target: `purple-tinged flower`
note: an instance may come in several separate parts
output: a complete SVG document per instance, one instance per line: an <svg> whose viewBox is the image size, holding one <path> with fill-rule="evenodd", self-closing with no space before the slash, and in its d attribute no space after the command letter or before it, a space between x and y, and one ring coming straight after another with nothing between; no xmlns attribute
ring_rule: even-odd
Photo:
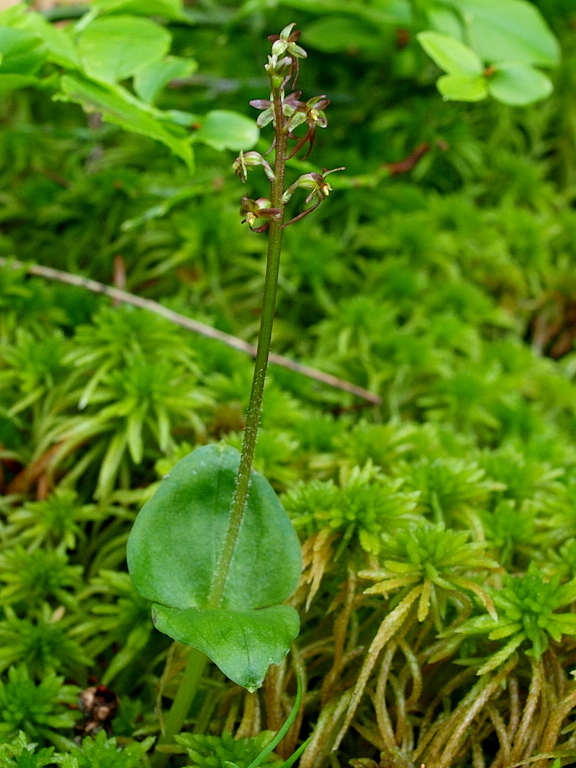
<svg viewBox="0 0 576 768"><path fill-rule="evenodd" d="M256 99L250 101L249 104L256 109L262 110L262 114L257 117L257 124L260 128L264 127L274 120L274 107L272 99ZM299 107L303 106L303 103L299 101L301 91L296 91L283 98L283 112L286 117L291 118Z"/></svg>
<svg viewBox="0 0 576 768"><path fill-rule="evenodd" d="M272 54L278 56L283 56L287 55L298 59L307 57L306 51L297 44L302 31L294 29L296 23L291 23L282 30L279 35L270 35L267 39L273 43L272 50Z"/></svg>
<svg viewBox="0 0 576 768"><path fill-rule="evenodd" d="M260 233L265 231L269 227L270 220L281 214L281 209L269 207L272 205L270 200L266 198L261 198L254 200L247 197L243 197L240 212L244 217L241 223L248 223L249 227L255 232ZM257 228L255 225L259 219L264 219L264 223Z"/></svg>
<svg viewBox="0 0 576 768"><path fill-rule="evenodd" d="M286 83L294 76L294 83L296 83L299 73L299 59L306 58L307 54L305 50L296 43L300 37L300 31L294 29L296 23L291 23L282 30L279 35L272 35L267 38L273 43L272 50L272 54L268 59L268 64L266 68L276 85L283 88Z"/></svg>
<svg viewBox="0 0 576 768"><path fill-rule="evenodd" d="M232 167L235 173L243 182L247 182L248 170L253 167L262 166L267 177L271 182L275 178L273 170L269 164L259 152L255 151L243 152L241 150L239 155L234 162Z"/></svg>
<svg viewBox="0 0 576 768"><path fill-rule="evenodd" d="M288 121L287 128L289 137L293 139L297 139L297 143L288 156L287 160L291 158L307 143L309 143L309 147L307 152L303 159L308 157L314 145L316 132L317 127L324 128L327 126L327 121L326 116L323 110L330 104L330 100L323 96L314 97L305 102L298 102L293 112ZM293 130L304 123L309 127L303 137L299 139L293 134Z"/></svg>
<svg viewBox="0 0 576 768"><path fill-rule="evenodd" d="M307 204L316 199L316 202L309 208L304 210L282 226L285 227L303 218L317 208L320 203L327 198L332 188L326 180L326 176L332 173L339 171L344 170L344 166L329 171L325 169L320 173L314 172L302 175L291 185L286 190L282 198L282 202L286 204L297 189L301 188L310 191L304 203Z"/></svg>

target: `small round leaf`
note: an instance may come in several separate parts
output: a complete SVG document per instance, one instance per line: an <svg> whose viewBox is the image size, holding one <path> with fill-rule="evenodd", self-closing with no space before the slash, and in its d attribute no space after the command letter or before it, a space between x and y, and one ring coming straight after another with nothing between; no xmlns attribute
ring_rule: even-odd
<svg viewBox="0 0 576 768"><path fill-rule="evenodd" d="M255 121L235 112L224 110L213 110L200 119L200 128L194 135L195 140L207 144L217 150L229 149L235 151L248 150L254 147L259 137L259 131Z"/></svg>
<svg viewBox="0 0 576 768"><path fill-rule="evenodd" d="M523 106L548 97L553 89L552 81L543 73L529 66L515 63L497 65L497 70L488 81L488 88L492 96L503 103L514 106Z"/></svg>
<svg viewBox="0 0 576 768"><path fill-rule="evenodd" d="M482 62L476 53L470 48L449 35L431 31L418 33L417 38L424 49L439 67L449 74L453 75L473 77L481 74L483 70Z"/></svg>
<svg viewBox="0 0 576 768"><path fill-rule="evenodd" d="M445 100L455 100L473 102L481 100L487 96L488 92L485 79L481 76L472 77L455 75L444 75L437 82L438 89L443 96Z"/></svg>
<svg viewBox="0 0 576 768"><path fill-rule="evenodd" d="M81 36L79 43L79 53L86 72L92 78L109 83L115 83L131 76L140 69L160 59L167 53L170 46L171 36L163 27L148 19L125 15L119 15L95 19L90 23Z"/></svg>

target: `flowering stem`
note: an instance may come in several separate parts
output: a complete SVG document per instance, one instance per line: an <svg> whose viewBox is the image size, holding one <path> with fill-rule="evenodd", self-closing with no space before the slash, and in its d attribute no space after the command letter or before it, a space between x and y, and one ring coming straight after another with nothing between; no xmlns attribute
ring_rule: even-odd
<svg viewBox="0 0 576 768"><path fill-rule="evenodd" d="M279 209L280 213L270 220L266 271L263 302L252 387L243 439L237 482L229 521L222 552L211 587L208 603L208 608L217 608L220 604L236 546L244 512L259 425L264 387L266 377L275 307L282 239L282 221L285 208L282 200L286 160L287 138L283 108L283 89L271 78L275 133L275 163L271 194L272 207Z"/></svg>
<svg viewBox="0 0 576 768"><path fill-rule="evenodd" d="M298 59L306 57L306 52L296 44L300 33L293 30L294 24L290 24L278 35L270 38L274 43L267 67L271 85L271 101L265 100L265 108L273 120L275 135L275 160L273 172L263 157L256 152L242 153L234 165L243 175L249 166L262 165L271 184L271 202L262 197L257 202L244 197L242 210L246 215L245 221L256 232L263 232L268 226L269 234L263 302L252 386L241 452L236 486L221 554L211 584L206 609L220 608L244 515L259 425L273 326L283 231L284 208L297 187L301 187L310 191L306 203L317 197L319 202L292 220L297 221L317 207L318 203L328 195L330 187L324 178L331 170L320 174L313 172L301 177L298 182L284 191L288 138L295 139L291 129L305 121L309 125L305 138L298 141L296 152L308 141L312 146L316 124L325 127L326 120L322 110L329 102L323 97L318 97L304 104L299 102L295 93L285 100L284 87L292 77L294 85L298 72ZM159 743L166 744L180 730L188 713L200 681L207 656L192 648L188 663L172 706L166 718L166 729ZM154 768L163 768L167 761L166 753L155 753ZM295 123L294 114L299 111L306 116ZM265 219L265 224L255 227L259 219ZM260 109L262 101L250 103ZM289 123L288 114L294 123Z"/></svg>

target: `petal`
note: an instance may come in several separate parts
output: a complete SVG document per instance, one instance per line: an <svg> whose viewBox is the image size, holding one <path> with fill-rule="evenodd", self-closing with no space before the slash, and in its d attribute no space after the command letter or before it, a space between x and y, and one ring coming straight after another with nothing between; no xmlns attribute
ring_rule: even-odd
<svg viewBox="0 0 576 768"><path fill-rule="evenodd" d="M266 110L259 115L257 119L257 124L260 128L264 127L273 121L274 116L272 110Z"/></svg>
<svg viewBox="0 0 576 768"><path fill-rule="evenodd" d="M293 56L299 58L307 58L307 52L302 48L294 43L289 43L288 48L288 52Z"/></svg>

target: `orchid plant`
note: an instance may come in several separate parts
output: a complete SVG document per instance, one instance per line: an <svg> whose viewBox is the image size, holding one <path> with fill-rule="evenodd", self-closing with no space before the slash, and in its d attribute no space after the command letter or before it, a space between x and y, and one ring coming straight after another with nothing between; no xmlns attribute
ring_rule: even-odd
<svg viewBox="0 0 576 768"><path fill-rule="evenodd" d="M256 233L268 232L268 253L261 320L253 381L241 452L227 445L208 445L195 450L176 465L138 515L128 543L128 561L131 578L139 593L153 602L152 615L156 628L191 649L185 673L166 721L162 743L170 742L185 721L208 657L233 681L252 691L261 685L269 665L281 663L299 630L298 611L285 603L297 586L302 568L302 556L297 533L269 483L252 469L262 405L274 315L283 229L316 209L332 190L326 178L331 171L306 173L286 187L285 178L286 162L301 150L311 151L317 128L327 127L324 110L330 102L324 95L302 102L299 90L285 95L286 86L297 82L300 61L307 53L298 45L299 33L292 23L270 38L273 47L265 67L271 86L270 99L250 102L261 111L258 126L274 125L273 164L257 151L241 152L232 167L243 182L252 168L261 165L271 185L270 198L242 198L242 220ZM285 223L285 208L298 188L308 192L302 210ZM165 755L158 753L156 762L160 766Z"/></svg>

